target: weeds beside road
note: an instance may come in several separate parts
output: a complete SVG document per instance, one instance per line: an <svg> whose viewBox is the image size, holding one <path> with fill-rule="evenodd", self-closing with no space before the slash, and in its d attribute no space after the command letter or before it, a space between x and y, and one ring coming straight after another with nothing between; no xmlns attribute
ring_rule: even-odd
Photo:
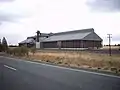
<svg viewBox="0 0 120 90"><path fill-rule="evenodd" d="M81 68L88 68L95 69L112 71L118 73L120 72L120 56L119 54L115 54L110 57L108 54L104 54L91 52L87 51L69 51L53 50L42 50L36 51L35 48L30 49L23 47L17 47L19 48L9 49L7 52L12 55L15 56L25 58L32 60L34 60L46 62L53 63L55 64L67 66Z"/></svg>
<svg viewBox="0 0 120 90"><path fill-rule="evenodd" d="M30 53L29 54L30 58L41 60L48 62L59 64L70 66L78 67L91 68L97 68L101 69L110 70L111 68L115 68L119 69L120 67L120 55L114 55L110 57L109 55L103 54L99 54L91 53L86 51L82 51L76 52L77 51L71 52L47 52L48 51L44 52L41 51L37 52L33 55Z"/></svg>

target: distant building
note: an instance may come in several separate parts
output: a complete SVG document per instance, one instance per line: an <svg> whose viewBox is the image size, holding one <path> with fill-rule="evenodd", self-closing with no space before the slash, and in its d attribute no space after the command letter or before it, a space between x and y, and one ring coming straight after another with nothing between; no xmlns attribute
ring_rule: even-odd
<svg viewBox="0 0 120 90"><path fill-rule="evenodd" d="M51 33L47 34L45 33L41 33L41 34L39 38L39 44L41 49L48 48L60 48L58 49L65 48L98 48L102 47L102 42L103 40L95 33L93 28L88 29L78 30L64 32L56 33ZM25 40L19 43L20 46L25 45L29 47L34 46L36 42L36 36L32 36L34 37L29 37Z"/></svg>

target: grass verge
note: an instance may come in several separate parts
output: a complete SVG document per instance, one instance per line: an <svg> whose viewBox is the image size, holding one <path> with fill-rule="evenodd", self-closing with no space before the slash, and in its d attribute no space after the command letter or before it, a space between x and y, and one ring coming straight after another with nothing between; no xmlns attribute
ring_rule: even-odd
<svg viewBox="0 0 120 90"><path fill-rule="evenodd" d="M92 53L85 51L77 51L79 52L75 51L44 51L40 50L42 51L37 52L33 55L32 53L29 53L29 57L31 60L35 60L34 59L38 61L40 61L52 63L56 64L61 65L72 67L81 68L88 68L100 70L111 71L116 73L120 73L120 55L113 55L110 57L109 55L105 54L100 54Z"/></svg>

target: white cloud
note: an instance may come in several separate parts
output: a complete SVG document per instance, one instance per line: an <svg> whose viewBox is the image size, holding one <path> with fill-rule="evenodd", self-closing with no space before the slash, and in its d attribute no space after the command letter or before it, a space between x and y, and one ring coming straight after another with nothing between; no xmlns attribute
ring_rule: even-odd
<svg viewBox="0 0 120 90"><path fill-rule="evenodd" d="M19 22L16 23L12 22L7 23L3 23L0 28L0 32L9 34L14 36L19 34L22 37L16 37L16 39L21 40L23 40L28 36L34 35L35 33L38 29L42 32L58 32L72 30L87 28L95 28L96 33L100 35L104 40L105 43L107 43L107 35L108 33L112 33L113 34L113 38L120 33L120 25L119 27L120 20L120 16L119 18L120 13L97 13L91 12L89 8L85 5L86 0L17 0L12 3L10 4L11 3L2 6L1 10L14 14L21 15L25 16L25 18L20 18ZM119 40L115 39L116 41L116 42L120 43ZM17 43L17 40L14 42L13 43ZM11 44L12 43L12 39L9 40L11 40Z"/></svg>
<svg viewBox="0 0 120 90"><path fill-rule="evenodd" d="M120 0L87 0L87 5L92 9L90 10L97 12L95 11L100 12L119 12L120 10Z"/></svg>
<svg viewBox="0 0 120 90"><path fill-rule="evenodd" d="M15 0L0 0L0 2L10 2Z"/></svg>

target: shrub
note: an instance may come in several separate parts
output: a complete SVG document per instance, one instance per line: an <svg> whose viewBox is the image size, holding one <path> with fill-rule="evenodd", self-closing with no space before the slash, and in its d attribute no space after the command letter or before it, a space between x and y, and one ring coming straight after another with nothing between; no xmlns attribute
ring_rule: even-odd
<svg viewBox="0 0 120 90"><path fill-rule="evenodd" d="M17 56L22 56L21 48L19 47L13 49L13 54Z"/></svg>
<svg viewBox="0 0 120 90"><path fill-rule="evenodd" d="M0 44L0 52L4 51L3 50L3 46L4 45Z"/></svg>
<svg viewBox="0 0 120 90"><path fill-rule="evenodd" d="M117 45L120 46L120 44Z"/></svg>
<svg viewBox="0 0 120 90"><path fill-rule="evenodd" d="M31 53L33 53L33 56L35 54L36 50L36 48L34 47L31 48Z"/></svg>
<svg viewBox="0 0 120 90"><path fill-rule="evenodd" d="M13 54L13 50L9 48L8 47L7 52L8 54L12 55Z"/></svg>
<svg viewBox="0 0 120 90"><path fill-rule="evenodd" d="M117 68L113 67L111 67L111 71L116 71L114 72L118 73Z"/></svg>
<svg viewBox="0 0 120 90"><path fill-rule="evenodd" d="M20 51L21 55L25 56L26 54L28 57L28 53L29 51L27 47L20 47Z"/></svg>
<svg viewBox="0 0 120 90"><path fill-rule="evenodd" d="M8 47L1 44L0 45L0 52L6 52L7 51Z"/></svg>
<svg viewBox="0 0 120 90"><path fill-rule="evenodd" d="M29 51L27 47L18 47L11 49L9 48L7 51L7 53L12 55L19 56L26 56L27 55L28 57L28 53Z"/></svg>
<svg viewBox="0 0 120 90"><path fill-rule="evenodd" d="M16 45L9 45L9 47L19 47Z"/></svg>

